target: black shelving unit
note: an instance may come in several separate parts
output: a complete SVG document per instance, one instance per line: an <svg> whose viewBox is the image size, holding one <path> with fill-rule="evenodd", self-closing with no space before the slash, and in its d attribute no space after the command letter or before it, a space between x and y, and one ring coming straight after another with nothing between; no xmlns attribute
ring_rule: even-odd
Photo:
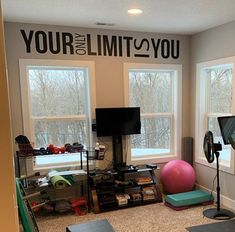
<svg viewBox="0 0 235 232"><path fill-rule="evenodd" d="M90 190L89 177L89 162L90 158L89 154L87 157L87 155L89 151L85 150L81 150L78 152L80 155L80 164L78 165L78 169L80 170L84 170L85 167L84 162L85 162L84 157L86 157L86 166L87 170L86 175L86 179L87 180L82 180L81 187L81 195L84 195L84 183L85 181L87 182L85 185L86 191L85 189L87 195L86 198L87 198L88 212L90 212L91 208L91 198L90 194L91 194ZM17 171L17 177L21 178L20 177L22 176L22 171L21 169L22 161L25 168L25 173L23 173L24 174L27 176L28 175L27 171L27 167L26 163L28 159L32 159L36 157L36 155L32 154L26 154L28 155L22 154L18 151L16 151L16 155ZM27 189L28 187L28 180L23 178L21 181L23 187ZM38 189L44 189L49 192L50 191L50 187L46 186L44 187L40 187L39 185ZM55 154L51 154L51 156L55 156ZM61 154L56 154L56 156L60 155Z"/></svg>
<svg viewBox="0 0 235 232"><path fill-rule="evenodd" d="M157 179L154 172L155 168L142 167L138 167L138 169L134 171L127 172L109 171L103 173L103 175L110 175L110 179L113 179L113 182L109 180L108 184L104 182L95 180L97 176L95 175L89 178L90 189L92 187L92 196L94 211L95 213L104 212L112 210L122 209L132 207L160 202L162 202L162 197L158 183ZM141 193L141 200L135 201L129 199L127 203L128 204L120 205L117 202L116 196L119 194L131 194L134 193ZM144 200L143 193L143 188L150 187L154 192L154 199ZM132 180L139 176L147 176L151 178L151 183L138 184ZM98 174L102 176L102 174Z"/></svg>
<svg viewBox="0 0 235 232"><path fill-rule="evenodd" d="M103 160L98 158L99 157L95 148L87 148L89 149L85 149L81 150L81 165L83 162L83 158L84 156L86 160L86 164L87 180L87 195L88 211L90 214L90 212L92 208L92 189L90 169L90 165L89 162L92 161L99 160ZM104 156L105 151L102 151Z"/></svg>
<svg viewBox="0 0 235 232"><path fill-rule="evenodd" d="M25 161L24 162L25 170L26 173L23 175L28 175L27 170L27 163L26 165L27 159L33 159L38 156L40 155L34 155L33 153L31 154L23 154L19 152L21 151L16 151L16 157L17 173L17 177L20 178L22 173L21 172L21 160ZM82 153L80 152L79 151L80 155L80 169L83 169L83 164ZM55 156L55 154L50 154L50 156ZM56 156L58 155L57 153ZM43 156L42 154L41 156Z"/></svg>
<svg viewBox="0 0 235 232"><path fill-rule="evenodd" d="M90 212L92 207L91 204L91 190L90 177L90 173L89 162L90 160L94 160L95 158L93 149L92 151L86 150L82 150L81 153L82 153L81 156L82 158L84 153L86 158L86 162L87 178L87 194L88 210L89 214Z"/></svg>

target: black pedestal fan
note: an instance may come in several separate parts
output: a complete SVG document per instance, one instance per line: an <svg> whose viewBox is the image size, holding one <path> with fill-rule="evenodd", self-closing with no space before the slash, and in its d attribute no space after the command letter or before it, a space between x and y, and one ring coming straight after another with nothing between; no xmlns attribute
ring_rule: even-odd
<svg viewBox="0 0 235 232"><path fill-rule="evenodd" d="M226 209L222 209L220 206L220 190L219 171L219 151L223 150L222 149L222 145L219 143L214 143L213 140L213 134L211 131L207 131L205 135L204 140L203 147L206 158L209 163L211 163L214 161L214 157L216 157L217 177L217 208L213 208L205 210L203 213L203 215L209 218L214 219L221 220L225 220L233 218L235 216L234 213Z"/></svg>

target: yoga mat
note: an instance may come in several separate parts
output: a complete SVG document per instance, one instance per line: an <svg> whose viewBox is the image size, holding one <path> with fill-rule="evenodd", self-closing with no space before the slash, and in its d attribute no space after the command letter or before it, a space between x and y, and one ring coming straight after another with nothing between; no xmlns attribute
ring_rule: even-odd
<svg viewBox="0 0 235 232"><path fill-rule="evenodd" d="M65 178L68 182L69 180L70 185L73 185L75 182L75 180L73 176L71 175L64 175L63 178Z"/></svg>
<svg viewBox="0 0 235 232"><path fill-rule="evenodd" d="M20 180L17 177L16 179L16 190L17 198L18 210L19 214L22 224L23 228L25 232L39 232L39 229L37 225L36 218L35 220L34 214L30 206L30 204L26 197L26 199L23 198L26 196L25 191L22 185Z"/></svg>
<svg viewBox="0 0 235 232"><path fill-rule="evenodd" d="M54 187L54 188L59 189L64 189L67 185L71 186L71 183L63 177L61 176L54 176L50 178L50 180L52 184Z"/></svg>
<svg viewBox="0 0 235 232"><path fill-rule="evenodd" d="M235 221L234 219L232 220L226 221L214 223L208 224L197 226L190 227L186 228L189 232L234 232L235 230Z"/></svg>
<svg viewBox="0 0 235 232"><path fill-rule="evenodd" d="M86 171L82 170L75 170L63 171L59 171L53 170L48 173L48 177L49 179L54 176L61 175L59 176L72 175L85 175L87 174Z"/></svg>

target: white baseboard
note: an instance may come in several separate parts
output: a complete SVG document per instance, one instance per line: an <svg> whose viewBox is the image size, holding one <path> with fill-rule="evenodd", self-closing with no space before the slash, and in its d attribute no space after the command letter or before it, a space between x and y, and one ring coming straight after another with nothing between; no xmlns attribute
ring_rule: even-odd
<svg viewBox="0 0 235 232"><path fill-rule="evenodd" d="M233 200L227 197L222 195L221 193L220 196L220 201L221 205L225 207L234 211L235 211L235 200ZM211 192L211 190L206 188L205 187L198 184L196 184L197 188L207 191L207 192ZM214 190L212 193L214 197L215 201L216 201L217 194Z"/></svg>

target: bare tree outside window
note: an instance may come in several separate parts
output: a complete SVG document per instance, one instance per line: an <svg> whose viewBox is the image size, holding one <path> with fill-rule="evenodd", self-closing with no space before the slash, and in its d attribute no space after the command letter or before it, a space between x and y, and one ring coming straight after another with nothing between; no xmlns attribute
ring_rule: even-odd
<svg viewBox="0 0 235 232"><path fill-rule="evenodd" d="M162 150L169 152L170 148L171 140L171 131L172 93L172 85L173 71L162 71L129 71L129 97L131 106L139 106L141 110L141 135L133 135L131 139L132 148L141 149L147 150L158 149L158 151Z"/></svg>
<svg viewBox="0 0 235 232"><path fill-rule="evenodd" d="M208 130L212 131L216 142L220 142L223 146L223 150L221 151L220 158L226 160L230 160L231 154L231 150L230 146L224 146L218 122L217 117L225 114L227 115L232 114L232 82L233 70L232 65L221 65L217 67L205 68L204 71L205 78L208 80L208 93L207 97L208 111L207 122L208 126Z"/></svg>
<svg viewBox="0 0 235 232"><path fill-rule="evenodd" d="M208 128L213 132L214 136L221 136L217 119L217 116L221 114L231 114L232 106L232 68L230 67L223 67L222 65L222 67L206 69L205 71L208 79L209 79L208 83L209 87L208 100L209 107ZM210 116L210 114L214 114L214 116Z"/></svg>
<svg viewBox="0 0 235 232"><path fill-rule="evenodd" d="M86 137L87 139L86 132L87 125L86 114L86 87L84 70L80 69L57 69L33 68L33 67L29 69L30 99L31 99L30 104L35 136L35 147L47 146L50 142L60 147L66 143L80 142L79 143L87 144Z"/></svg>

